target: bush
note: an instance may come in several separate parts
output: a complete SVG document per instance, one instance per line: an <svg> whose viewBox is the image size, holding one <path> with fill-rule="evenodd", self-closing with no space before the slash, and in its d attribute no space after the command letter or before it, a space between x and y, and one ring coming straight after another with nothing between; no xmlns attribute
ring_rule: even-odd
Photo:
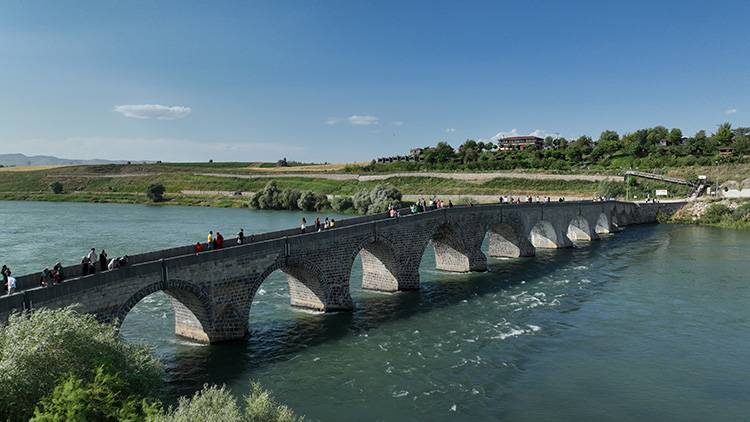
<svg viewBox="0 0 750 422"><path fill-rule="evenodd" d="M353 208L354 204L352 198L345 196L335 197L331 200L331 205L333 209L337 212L345 212Z"/></svg>
<svg viewBox="0 0 750 422"><path fill-rule="evenodd" d="M362 190L356 193L353 199L353 205L356 210L363 214L374 214L387 211L390 206L399 207L401 204L402 193L397 189L388 185L379 185L370 190Z"/></svg>
<svg viewBox="0 0 750 422"><path fill-rule="evenodd" d="M750 202L746 202L735 209L733 213L733 218L737 221L741 221L750 222Z"/></svg>
<svg viewBox="0 0 750 422"><path fill-rule="evenodd" d="M281 192L280 197L279 205L281 209L290 210L295 210L299 209L297 204L301 196L300 192L294 189L286 189Z"/></svg>
<svg viewBox="0 0 750 422"><path fill-rule="evenodd" d="M253 383L250 392L245 398L245 411L241 412L237 403L230 391L224 387L206 386L191 398L181 398L176 409L171 409L165 414L152 418L152 422L183 422L206 421L239 422L289 422L302 421L304 418L297 417L291 409L278 403L258 383Z"/></svg>
<svg viewBox="0 0 750 422"><path fill-rule="evenodd" d="M165 187L161 184L152 184L147 187L146 193L147 197L154 202L158 202L163 201L164 197L163 196L165 192Z"/></svg>
<svg viewBox="0 0 750 422"><path fill-rule="evenodd" d="M55 194L59 194L63 193L63 186L61 182L57 181L55 181L49 185L51 191Z"/></svg>
<svg viewBox="0 0 750 422"><path fill-rule="evenodd" d="M120 337L114 325L100 324L93 315L79 314L69 307L55 310L39 309L30 314L14 314L10 316L6 325L0 329L0 395L0 415L11 420L26 420L30 417L37 402L54 390L55 386L72 376L87 381L93 379L92 368L102 367L107 373L118 374L122 379L122 395L146 396L162 383L162 366L146 347L126 343Z"/></svg>
<svg viewBox="0 0 750 422"><path fill-rule="evenodd" d="M608 198L620 198L625 196L626 192L626 188L624 183L609 181L603 181L599 183L597 191L597 196L602 196Z"/></svg>
<svg viewBox="0 0 750 422"><path fill-rule="evenodd" d="M720 222L723 217L727 215L731 214L731 211L726 205L718 203L710 205L702 217L703 221L710 224L714 224Z"/></svg>
<svg viewBox="0 0 750 422"><path fill-rule="evenodd" d="M158 404L132 395L125 396L120 392L126 389L120 376L107 374L101 366L94 371L92 381L87 381L72 375L57 385L51 394L42 399L35 410L30 422L83 421L140 421L158 415L161 410Z"/></svg>
<svg viewBox="0 0 750 422"><path fill-rule="evenodd" d="M316 207L317 199L316 194L311 191L304 191L301 195L297 203L298 208L305 211L315 211Z"/></svg>
<svg viewBox="0 0 750 422"><path fill-rule="evenodd" d="M315 196L315 210L318 211L331 208L331 205L326 194L318 193Z"/></svg>

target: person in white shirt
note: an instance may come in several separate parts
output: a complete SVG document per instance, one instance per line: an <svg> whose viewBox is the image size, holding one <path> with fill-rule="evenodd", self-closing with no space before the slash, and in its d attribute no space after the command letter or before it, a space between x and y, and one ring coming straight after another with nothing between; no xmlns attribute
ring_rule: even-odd
<svg viewBox="0 0 750 422"><path fill-rule="evenodd" d="M8 295L10 295L14 293L16 289L16 280L14 277L10 276L8 278Z"/></svg>

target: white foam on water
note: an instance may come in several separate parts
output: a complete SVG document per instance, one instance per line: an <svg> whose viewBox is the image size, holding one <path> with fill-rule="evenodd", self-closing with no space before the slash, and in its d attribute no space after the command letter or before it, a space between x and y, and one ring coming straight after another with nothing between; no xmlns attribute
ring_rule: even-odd
<svg viewBox="0 0 750 422"><path fill-rule="evenodd" d="M583 270L588 269L588 266L582 265L578 266L576 266L572 269L579 270Z"/></svg>
<svg viewBox="0 0 750 422"><path fill-rule="evenodd" d="M450 409L449 410L453 412L455 412L457 409L457 407L455 403L450 407Z"/></svg>
<svg viewBox="0 0 750 422"><path fill-rule="evenodd" d="M405 390L399 390L401 391L396 391L392 393L392 397L396 398L408 396L409 392Z"/></svg>
<svg viewBox="0 0 750 422"><path fill-rule="evenodd" d="M314 357L316 358L313 358L313 362L316 362L320 360L322 358L318 357Z"/></svg>
<svg viewBox="0 0 750 422"><path fill-rule="evenodd" d="M262 287L257 293L258 295L262 296L266 294L266 289L265 291Z"/></svg>
<svg viewBox="0 0 750 422"><path fill-rule="evenodd" d="M529 324L527 324L527 327L531 329L532 332L536 332L541 330L541 327L535 325Z"/></svg>

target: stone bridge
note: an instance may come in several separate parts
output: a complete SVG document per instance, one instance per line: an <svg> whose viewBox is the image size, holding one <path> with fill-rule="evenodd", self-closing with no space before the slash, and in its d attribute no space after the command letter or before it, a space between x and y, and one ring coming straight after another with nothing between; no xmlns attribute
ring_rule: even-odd
<svg viewBox="0 0 750 422"><path fill-rule="evenodd" d="M292 306L322 311L351 310L350 275L355 258L359 255L362 261L362 288L387 292L417 290L420 286L419 267L428 245L432 244L437 269L454 272L487 271L487 259L481 245L487 240L489 257L531 257L538 248L563 248L573 246L573 241L591 241L627 225L655 222L659 212L671 214L683 203L641 204L614 201L600 202L581 202L510 204L445 208L415 214L403 213L399 218L386 218L382 215L352 218L339 221L336 228L320 232L300 233L299 228L257 235L250 243L239 245L231 238L224 242L231 247L194 254L191 245L132 256L130 266L82 277L76 265L65 270L72 278L61 284L44 288L36 287L39 273L18 278L19 292L0 298L0 318L6 319L10 312L36 309L42 307L57 308L79 303L81 311L96 314L101 320L120 322L139 301L155 292L162 291L169 296L175 311L175 333L202 342L213 343L241 338L246 335L254 296L269 275L278 269L287 275Z"/></svg>

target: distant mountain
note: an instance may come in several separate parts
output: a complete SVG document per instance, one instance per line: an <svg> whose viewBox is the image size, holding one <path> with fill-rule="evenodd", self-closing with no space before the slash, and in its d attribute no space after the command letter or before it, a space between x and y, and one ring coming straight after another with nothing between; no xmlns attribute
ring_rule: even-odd
<svg viewBox="0 0 750 422"><path fill-rule="evenodd" d="M27 166L50 165L70 165L103 164L123 164L128 162L126 161L115 161L96 159L89 160L65 159L52 156L27 156L23 154L0 154L0 165L7 166Z"/></svg>

